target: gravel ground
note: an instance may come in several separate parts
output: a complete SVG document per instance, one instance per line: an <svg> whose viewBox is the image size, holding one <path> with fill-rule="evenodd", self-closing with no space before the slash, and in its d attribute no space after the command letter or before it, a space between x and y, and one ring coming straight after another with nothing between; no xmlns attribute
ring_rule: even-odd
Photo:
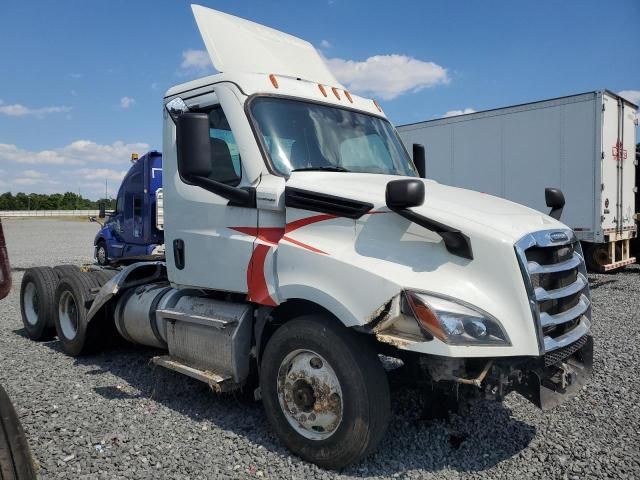
<svg viewBox="0 0 640 480"><path fill-rule="evenodd" d="M544 414L515 394L503 404L481 403L466 417L455 417L449 422L423 420L420 398L415 391L394 391L391 428L375 454L340 473L322 470L289 454L271 433L260 404L211 393L205 385L148 364L155 351L130 348L77 360L63 355L56 341L38 344L24 338L19 312L18 288L25 266L90 261L94 224L74 222L12 220L4 223L14 274L14 289L8 298L0 302L0 380L14 401L44 479L145 478L378 478L383 477L456 479L461 478L516 479L535 478L640 478L640 381L636 373L640 358L640 268L635 266L615 275L590 275L594 296L595 378L576 399Z"/></svg>

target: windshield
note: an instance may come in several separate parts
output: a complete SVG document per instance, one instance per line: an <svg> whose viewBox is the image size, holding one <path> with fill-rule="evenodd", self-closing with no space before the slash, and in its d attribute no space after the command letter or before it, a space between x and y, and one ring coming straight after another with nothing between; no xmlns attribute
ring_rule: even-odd
<svg viewBox="0 0 640 480"><path fill-rule="evenodd" d="M251 104L252 114L274 167L280 174L287 175L293 171L306 170L322 170L385 174L409 176L417 176L413 166L391 125L386 120L370 115L335 107L282 98L266 97L258 97Z"/></svg>

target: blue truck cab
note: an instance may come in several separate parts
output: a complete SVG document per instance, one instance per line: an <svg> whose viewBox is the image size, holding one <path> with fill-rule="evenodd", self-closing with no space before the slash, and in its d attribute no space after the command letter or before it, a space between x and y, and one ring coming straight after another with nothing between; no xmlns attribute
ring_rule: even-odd
<svg viewBox="0 0 640 480"><path fill-rule="evenodd" d="M158 220L158 203L162 186L162 153L155 151L150 151L138 159L132 156L133 163L123 180L118 192L115 211L107 214L106 220L94 239L95 251L95 258L100 265L106 265L110 263L123 263L149 257L164 255L164 238L161 224Z"/></svg>

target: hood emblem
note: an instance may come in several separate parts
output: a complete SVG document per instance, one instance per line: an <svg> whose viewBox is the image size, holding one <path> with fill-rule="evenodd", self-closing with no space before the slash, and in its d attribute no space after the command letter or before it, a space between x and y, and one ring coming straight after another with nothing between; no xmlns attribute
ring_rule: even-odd
<svg viewBox="0 0 640 480"><path fill-rule="evenodd" d="M555 243L560 242L566 242L570 239L569 238L567 234L563 232L553 232L549 234L550 241Z"/></svg>

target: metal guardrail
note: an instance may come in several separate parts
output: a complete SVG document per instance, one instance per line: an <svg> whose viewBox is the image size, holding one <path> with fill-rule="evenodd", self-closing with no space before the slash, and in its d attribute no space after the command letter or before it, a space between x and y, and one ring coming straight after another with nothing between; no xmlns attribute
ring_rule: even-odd
<svg viewBox="0 0 640 480"><path fill-rule="evenodd" d="M18 211L4 211L0 210L0 218L23 217L45 217L74 216L98 216L99 212L98 210L40 210Z"/></svg>

